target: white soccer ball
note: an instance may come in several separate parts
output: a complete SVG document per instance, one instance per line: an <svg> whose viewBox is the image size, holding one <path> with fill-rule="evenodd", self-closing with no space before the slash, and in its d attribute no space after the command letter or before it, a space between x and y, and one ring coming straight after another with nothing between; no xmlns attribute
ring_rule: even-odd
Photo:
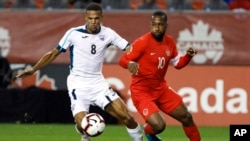
<svg viewBox="0 0 250 141"><path fill-rule="evenodd" d="M105 122L102 116L96 113L90 113L86 115L83 119L81 123L81 125L85 134L91 137L94 137L99 135L102 134L105 128Z"/></svg>

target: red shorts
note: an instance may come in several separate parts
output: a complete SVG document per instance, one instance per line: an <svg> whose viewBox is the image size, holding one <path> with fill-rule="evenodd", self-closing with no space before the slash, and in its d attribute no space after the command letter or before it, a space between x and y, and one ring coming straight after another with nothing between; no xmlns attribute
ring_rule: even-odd
<svg viewBox="0 0 250 141"><path fill-rule="evenodd" d="M171 87L167 86L163 88L164 89L149 91L143 91L132 89L131 90L131 97L133 101L133 103L138 111L143 117L146 121L153 113L161 111L167 114L169 114L170 113L180 105L181 105L182 101L182 97L175 92Z"/></svg>

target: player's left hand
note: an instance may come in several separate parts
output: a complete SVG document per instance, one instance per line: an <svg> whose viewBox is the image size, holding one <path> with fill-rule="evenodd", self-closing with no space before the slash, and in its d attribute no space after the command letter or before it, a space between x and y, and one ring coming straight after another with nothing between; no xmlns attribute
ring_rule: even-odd
<svg viewBox="0 0 250 141"><path fill-rule="evenodd" d="M197 54L197 50L196 50L191 47L187 49L186 53L191 57L195 56Z"/></svg>

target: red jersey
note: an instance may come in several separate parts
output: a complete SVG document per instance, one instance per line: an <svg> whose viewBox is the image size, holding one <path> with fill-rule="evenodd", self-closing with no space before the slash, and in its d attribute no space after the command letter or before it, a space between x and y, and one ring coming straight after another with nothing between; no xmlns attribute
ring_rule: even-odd
<svg viewBox="0 0 250 141"><path fill-rule="evenodd" d="M132 75L132 79L131 88L141 90L150 90L154 89L155 90L160 89L167 86L165 79L165 75L167 71L170 61L177 69L184 67L192 59L186 55L182 56L179 56L178 53L175 42L171 36L165 35L161 42L157 41L150 32L133 41L130 52L123 55L119 63L122 67L127 68L128 62L133 60L139 64L138 75Z"/></svg>
<svg viewBox="0 0 250 141"><path fill-rule="evenodd" d="M250 0L236 0L232 1L229 5L229 8L232 10L242 8L243 9L250 10Z"/></svg>

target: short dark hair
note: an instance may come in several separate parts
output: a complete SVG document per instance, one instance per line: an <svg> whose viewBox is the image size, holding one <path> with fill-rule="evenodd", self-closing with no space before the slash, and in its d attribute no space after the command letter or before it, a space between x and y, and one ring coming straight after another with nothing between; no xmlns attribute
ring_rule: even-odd
<svg viewBox="0 0 250 141"><path fill-rule="evenodd" d="M152 15L152 19L154 16L158 16L163 17L166 22L167 22L168 18L167 19L167 14L165 12L161 11L155 11Z"/></svg>
<svg viewBox="0 0 250 141"><path fill-rule="evenodd" d="M100 4L96 3L91 3L89 4L88 4L86 8L86 12L92 10L96 11L100 11L102 14L102 8Z"/></svg>

